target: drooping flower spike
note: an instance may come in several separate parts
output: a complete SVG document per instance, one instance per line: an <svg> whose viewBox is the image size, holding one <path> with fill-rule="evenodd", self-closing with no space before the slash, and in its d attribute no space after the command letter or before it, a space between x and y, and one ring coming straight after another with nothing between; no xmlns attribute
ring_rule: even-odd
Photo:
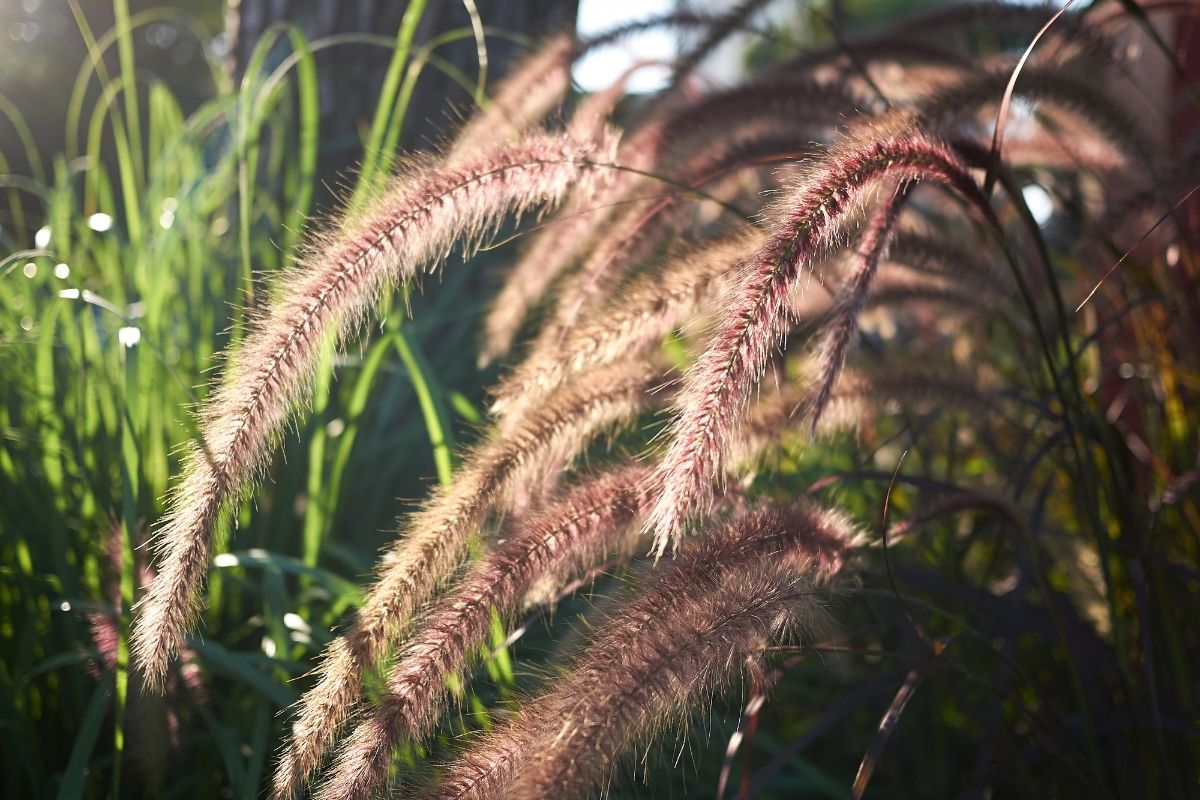
<svg viewBox="0 0 1200 800"><path fill-rule="evenodd" d="M713 484L723 473L724 457L747 401L764 370L771 353L789 326L788 297L803 272L824 259L838 244L857 213L880 183L938 182L954 189L981 213L991 215L990 207L961 160L947 144L906 126L901 119L890 136L882 126L869 125L870 138L853 138L820 161L802 183L789 191L774 209L770 240L746 263L721 320L703 353L688 374L677 415L670 428L670 441L659 471L660 494L648 523L656 538L655 549L660 554L680 542L690 517L705 513L714 493Z"/></svg>
<svg viewBox="0 0 1200 800"><path fill-rule="evenodd" d="M359 699L364 678L395 642L417 608L432 595L437 586L466 555L470 537L492 512L505 510L514 488L581 452L602 431L631 420L659 397L650 391L664 382L663 374L636 360L599 370L559 391L517 428L469 452L452 486L438 490L428 504L405 523L403 532L383 557L378 579L348 630L328 646L317 673L317 684L300 700L291 739L275 775L275 797L289 796L319 764L321 755L335 738Z"/></svg>
<svg viewBox="0 0 1200 800"><path fill-rule="evenodd" d="M570 189L591 180L611 155L602 147L575 144L553 135L538 135L457 169L443 169L430 160L411 167L344 228L335 228L312 243L298 265L280 278L274 298L228 362L225 379L202 409L201 439L190 450L183 479L172 495L169 513L156 530L159 576L139 605L132 649L150 687L158 685L195 612L198 594L208 566L214 529L223 508L263 470L280 431L308 391L320 348L332 337L344 337L355 329L379 297L397 283L434 268L457 242L469 247L512 213L555 202Z"/></svg>

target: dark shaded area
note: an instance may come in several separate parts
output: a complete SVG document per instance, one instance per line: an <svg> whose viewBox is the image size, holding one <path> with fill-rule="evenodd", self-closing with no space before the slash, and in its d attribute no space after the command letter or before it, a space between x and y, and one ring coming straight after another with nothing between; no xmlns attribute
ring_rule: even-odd
<svg viewBox="0 0 1200 800"><path fill-rule="evenodd" d="M388 49L355 43L337 46L316 54L319 73L322 145L319 172L326 181L360 157L360 143L372 117L392 54ZM408 4L391 0L241 0L230 4L227 20L232 73L241 76L259 39L273 25L285 21L297 25L311 42L335 35L360 32L394 36L400 28ZM556 0L526 0L522 2L480 0L476 4L480 18L488 28L511 32L513 37L489 34L486 45L489 84L502 77L515 59L528 50L514 39L535 39L545 33L573 29L579 3ZM453 132L462 116L469 114L474 101L468 92L443 70L427 69L418 85L410 108L404 145L411 149L437 143ZM458 0L433 0L425 10L413 42L419 45L446 31L472 28L466 5ZM476 41L471 36L439 47L436 55L473 80L479 69Z"/></svg>
<svg viewBox="0 0 1200 800"><path fill-rule="evenodd" d="M129 2L141 96L152 81L168 84L186 116L214 93L216 80L240 80L259 38L274 26L291 23L299 27L311 43L324 37L362 32L393 38L400 27L408 3L384 0L243 0L226 5L218 0L183 1L133 0ZM43 159L64 151L69 158L80 155L67 149L70 99L79 73L89 62L88 37L100 42L115 25L113 4L105 0L83 0L77 6L79 19L68 0L11 0L0 7L0 94L21 114ZM391 49L349 42L316 53L321 94L320 177L329 183L361 157L361 139L374 111L391 56ZM487 29L488 83L503 76L515 58L528 51L525 44L546 33L574 29L577 1L535 0L514 3L501 0L482 0L475 4ZM469 93L444 71L427 68L412 100L404 147L429 147L449 136L474 104ZM465 5L457 0L433 0L426 9L413 42L418 45L443 32L472 26ZM0 147L11 173L29 175L33 171L15 126L0 112ZM436 55L473 81L479 72L475 39L469 37L439 47ZM90 118L103 98L103 84L93 76L88 79L75 133L84 143ZM116 45L104 49L103 68L111 79L120 72ZM269 71L291 52L283 36L264 64ZM106 139L105 160L113 157Z"/></svg>

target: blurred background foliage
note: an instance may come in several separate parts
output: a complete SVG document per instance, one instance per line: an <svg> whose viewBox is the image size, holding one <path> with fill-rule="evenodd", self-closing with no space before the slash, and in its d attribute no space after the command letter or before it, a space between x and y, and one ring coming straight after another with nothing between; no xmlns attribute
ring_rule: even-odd
<svg viewBox="0 0 1200 800"><path fill-rule="evenodd" d="M237 18L219 2L11 0L0 7L0 475L0 783L9 797L257 797L311 660L361 599L360 587L398 514L412 508L434 480L449 480L456 445L477 435L486 386L496 377L473 366L478 323L505 254L485 251L469 269L448 268L421 293L403 293L359 347L326 355L312 411L286 440L263 487L244 499L210 575L203 618L164 699L140 697L125 651L129 606L149 570L144 543L194 426L186 411L206 393L217 353L239 337L247 310L263 300L256 274L278 271L300 242L307 218L387 171L396 148L436 142L477 97L480 73L471 19L460 2L391 3L384 27L320 18L320 4L286 3L292 21ZM1042 473L1028 493L1057 555L1084 564L1089 583L1035 563L1043 598L1033 604L978 587L1026 556L994 543L996 523L983 518L941 525L892 565L910 599L885 589L891 573L870 574L860 595L838 611L847 644L807 658L781 651L772 693L733 766L729 795L843 797L889 701L904 678L923 681L871 786L877 796L946 797L984 785L996 764L1022 766L1010 780L1027 796L1196 794L1196 536L1200 523L1194 501L1136 517L1161 558L1122 569L1119 593L1106 592L1105 563L1071 537L1080 529L1067 477ZM904 448L912 449L895 503L899 514L914 504L905 492L1021 468L1005 447L959 437L955 411L886 419L868 436L847 436L775 463L774 492L800 491L836 475L827 495L865 521L878 521L888 478ZM536 679L571 641L577 613L603 601L621 577L602 577L529 627L510 654L500 629L487 668L431 749L440 752L459 731L490 724L490 710ZM657 795L712 797L742 705L723 700L643 766ZM1145 479L1158 486L1196 460L1196 412L1182 400L1198 387L1188 368L1154 369L1157 415L1146 414L1146 436L1167 468ZM571 20L574 4L479 3L488 30L489 84L542 28ZM1141 716L1153 689L1156 724L1133 726L1127 764L1098 764L1100 750L1064 746L1084 726L1123 726L1121 719L1079 716L1079 699L1115 685L1139 687L1114 705ZM914 2L809 3L776 19L817 44L914 9ZM958 648L935 665L903 659L921 636ZM999 341L986 353L998 372L1019 371L1022 355ZM337 77L338 52L373 52L369 68ZM1153 635L1157 648L1148 689L1140 650L1121 638ZM1155 352L1153 324L1131 331L1142 354ZM738 57L767 62L779 55L761 43ZM1000 725L1043 704L1062 712ZM339 80L358 81L357 100L338 90ZM1041 728L1047 718L1064 721L1065 731ZM1103 518L1118 540L1121 518ZM231 18L255 35L227 31ZM1119 680L1105 675L1113 651Z"/></svg>

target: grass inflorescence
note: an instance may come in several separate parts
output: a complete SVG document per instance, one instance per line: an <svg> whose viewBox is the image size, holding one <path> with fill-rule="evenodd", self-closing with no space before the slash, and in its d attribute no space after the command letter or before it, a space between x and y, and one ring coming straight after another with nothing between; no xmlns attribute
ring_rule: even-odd
<svg viewBox="0 0 1200 800"><path fill-rule="evenodd" d="M659 797L694 779L743 796L877 791L898 796L1195 796L1200 758L1191 665L1200 655L1197 627L1197 418L1195 152L1165 124L1195 97L1182 83L1128 99L1144 59L1180 57L1147 31L1142 7L1066 13L995 2L961 5L858 32L814 9L801 37L766 27L758 0L706 13L678 11L586 38L550 35L490 89L454 135L430 153L395 155L413 85L441 42L478 35L482 25L414 46L422 3L388 45L398 94L382 96L358 173L329 211L314 202L318 49L292 28L272 29L237 90L214 68L214 99L186 115L163 83L135 90L132 31L154 19L120 12L111 36L84 35L94 53L72 105L70 152L44 164L15 108L0 107L20 135L30 176L3 182L4 402L0 409L4 585L0 590L6 791L76 797L130 792L371 799L392 792L434 797L578 797L626 790ZM651 99L627 94L632 68L592 96L572 91L571 66L590 51L658 27L685 37L665 87ZM737 33L752 43L746 74L715 81L710 54ZM91 91L103 96L86 127L79 113ZM480 269L503 283L484 297ZM265 72L286 41L293 56ZM1141 56L1120 41L1147 36ZM120 51L114 76L101 55Z"/></svg>

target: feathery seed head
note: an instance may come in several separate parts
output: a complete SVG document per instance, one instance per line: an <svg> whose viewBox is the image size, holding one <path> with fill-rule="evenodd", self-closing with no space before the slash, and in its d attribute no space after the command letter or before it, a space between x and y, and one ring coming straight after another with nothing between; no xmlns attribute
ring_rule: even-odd
<svg viewBox="0 0 1200 800"><path fill-rule="evenodd" d="M493 612L508 616L538 576L568 574L590 564L630 533L649 497L645 483L651 468L635 464L619 467L582 483L559 500L523 523L494 552L474 567L420 621L420 629L400 651L388 675L386 695L343 745L319 798L368 798L386 779L393 746L403 739L419 739L428 734L436 720L447 692L447 678L462 669L472 648L486 641Z"/></svg>
<svg viewBox="0 0 1200 800"><path fill-rule="evenodd" d="M688 375L671 439L660 469L661 492L648 521L656 539L655 549L660 554L681 538L687 518L707 509L713 495L712 482L723 473L724 455L749 395L764 370L773 347L786 331L788 295L805 265L817 264L833 249L853 215L880 181L935 181L948 185L986 213L991 211L960 160L947 145L915 130L905 130L906 118L896 117L868 127L820 162L806 180L786 194L774 211L769 241L746 263L723 316L707 347Z"/></svg>
<svg viewBox="0 0 1200 800"><path fill-rule="evenodd" d="M841 516L798 502L787 506L755 508L735 518L718 531L695 542L639 593L615 610L577 659L572 672L540 697L528 703L516 718L470 747L445 774L436 797L466 798L574 796L585 794L610 771L615 760L651 728L711 686L722 685L784 629L806 621L816 613L815 587L838 576L851 549L861 543L861 535Z"/></svg>
<svg viewBox="0 0 1200 800"><path fill-rule="evenodd" d="M286 795L306 780L338 733L360 695L364 671L374 666L396 639L417 608L466 555L470 534L494 511L503 511L515 486L543 472L550 465L566 462L585 448L601 431L634 418L656 398L649 390L663 380L663 373L644 362L628 362L597 371L558 392L520 425L468 453L452 487L437 490L432 500L408 521L405 532L383 557L379 577L349 631L330 645L316 684L301 700L293 735L276 774L276 787ZM353 780L366 780L377 773L368 770Z"/></svg>
<svg viewBox="0 0 1200 800"><path fill-rule="evenodd" d="M140 606L133 639L133 654L151 688L160 684L167 665L193 615L209 559L214 526L221 509L265 467L272 446L288 418L308 390L321 346L331 337L348 335L384 290L437 264L455 241L475 242L509 213L556 201L602 168L605 146L580 145L553 136L534 136L456 169L418 168L398 180L338 234L319 237L299 263L281 278L276 296L229 362L224 382L203 407L201 444L194 447L158 535L160 580L155 581Z"/></svg>

